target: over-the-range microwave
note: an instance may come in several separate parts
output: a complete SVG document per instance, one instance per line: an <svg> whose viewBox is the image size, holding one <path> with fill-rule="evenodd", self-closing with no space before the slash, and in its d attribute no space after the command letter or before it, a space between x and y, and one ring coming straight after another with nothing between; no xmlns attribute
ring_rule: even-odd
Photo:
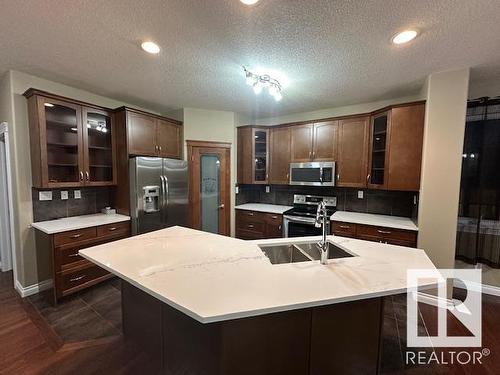
<svg viewBox="0 0 500 375"><path fill-rule="evenodd" d="M306 163L290 163L290 170L289 174L290 178L290 185L328 186L335 186L335 162L308 162Z"/></svg>

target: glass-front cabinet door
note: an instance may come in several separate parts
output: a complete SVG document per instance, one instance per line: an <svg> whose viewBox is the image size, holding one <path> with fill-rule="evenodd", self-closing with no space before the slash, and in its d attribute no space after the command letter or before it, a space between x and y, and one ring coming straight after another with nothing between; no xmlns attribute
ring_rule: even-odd
<svg viewBox="0 0 500 375"><path fill-rule="evenodd" d="M390 112L388 111L376 115L372 117L370 141L371 139L369 159L369 170L367 178L367 186L370 188L385 188L387 184L388 170L387 172L388 145L390 122Z"/></svg>
<svg viewBox="0 0 500 375"><path fill-rule="evenodd" d="M114 167L115 163L113 149L113 135L112 118L111 114L105 111L84 107L82 111L83 123L83 137L85 166L84 175L86 185L101 185L113 184L115 180L114 171Z"/></svg>
<svg viewBox="0 0 500 375"><path fill-rule="evenodd" d="M268 184L268 170L269 162L268 158L269 154L269 136L268 129L253 129L253 156L254 162L253 179L254 183L259 184Z"/></svg>
<svg viewBox="0 0 500 375"><path fill-rule="evenodd" d="M41 179L47 187L55 187L76 186L84 184L83 161L83 155L81 151L83 147L82 136L81 111L81 107L73 104L41 97L39 100L39 110L41 125L41 131L45 131L45 144L46 152L41 152ZM42 159L46 156L46 162Z"/></svg>

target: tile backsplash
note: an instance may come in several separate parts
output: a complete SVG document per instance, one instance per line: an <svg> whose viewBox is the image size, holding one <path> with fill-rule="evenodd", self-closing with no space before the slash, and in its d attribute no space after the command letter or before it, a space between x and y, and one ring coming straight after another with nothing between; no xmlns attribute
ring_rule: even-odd
<svg viewBox="0 0 500 375"><path fill-rule="evenodd" d="M74 216L89 214L99 213L102 208L109 206L113 206L113 188L107 187L97 187L93 188L65 189L51 189L52 193L52 200L39 200L39 191L48 191L32 188L33 217L35 222L50 220ZM68 199L61 199L61 191L68 191ZM81 199L75 199L75 191L80 191L81 195Z"/></svg>
<svg viewBox="0 0 500 375"><path fill-rule="evenodd" d="M293 205L293 194L337 196L337 210L398 216L416 218L418 205L413 203L418 200L418 192L387 191L347 188L314 187L276 185L270 186L270 192L266 194L264 185L239 185L239 194L236 195L236 204L253 203L263 203L283 205ZM362 190L364 197L360 200L357 193Z"/></svg>

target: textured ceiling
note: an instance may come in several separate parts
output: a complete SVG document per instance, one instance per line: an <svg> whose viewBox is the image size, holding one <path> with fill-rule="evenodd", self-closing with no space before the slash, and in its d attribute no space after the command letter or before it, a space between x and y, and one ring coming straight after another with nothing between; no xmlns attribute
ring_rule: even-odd
<svg viewBox="0 0 500 375"><path fill-rule="evenodd" d="M261 0L257 6L248 7L235 0L53 0L11 1L0 0L0 74L11 68L161 111L183 107L192 107L236 111L261 117L319 109L413 94L418 90L428 73L471 65L473 82L482 84L500 76L500 8L498 0L374 0L367 1L300 0ZM279 104L263 92L258 98L244 82L241 65L278 71L290 81ZM391 35L406 27L417 27L423 34L409 45L396 47L390 44ZM159 56L146 55L138 46L144 39L153 39L163 48Z"/></svg>

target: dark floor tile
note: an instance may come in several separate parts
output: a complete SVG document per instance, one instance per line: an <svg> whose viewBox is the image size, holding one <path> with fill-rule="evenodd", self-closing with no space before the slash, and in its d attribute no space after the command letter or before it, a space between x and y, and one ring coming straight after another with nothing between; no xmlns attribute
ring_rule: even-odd
<svg viewBox="0 0 500 375"><path fill-rule="evenodd" d="M87 304L83 309L69 313L63 318L58 320L52 327L56 332L65 342L82 341L117 335L121 333L118 329L104 319Z"/></svg>
<svg viewBox="0 0 500 375"><path fill-rule="evenodd" d="M101 301L102 300L106 300L110 298L116 298L117 295L120 296L120 291L109 282L104 283L88 289L80 293L79 296L84 302L90 305Z"/></svg>
<svg viewBox="0 0 500 375"><path fill-rule="evenodd" d="M84 301L76 296L70 296L61 301L57 306L53 306L44 299L43 298L30 300L35 307L38 311L47 321L50 325L54 325L60 320L65 318L69 315L73 314L85 309L87 306Z"/></svg>
<svg viewBox="0 0 500 375"><path fill-rule="evenodd" d="M393 302L392 298L390 296L385 298L384 299L384 316L390 318L395 318L395 313L394 309Z"/></svg>
<svg viewBox="0 0 500 375"><path fill-rule="evenodd" d="M382 371L387 372L401 370L405 367L404 366L399 337L397 323L395 319L385 317L383 325L382 354Z"/></svg>
<svg viewBox="0 0 500 375"><path fill-rule="evenodd" d="M121 296L120 292L116 291L116 293L111 295L104 299L101 299L89 306L108 322L112 324L117 330L122 331L122 319L121 300Z"/></svg>

